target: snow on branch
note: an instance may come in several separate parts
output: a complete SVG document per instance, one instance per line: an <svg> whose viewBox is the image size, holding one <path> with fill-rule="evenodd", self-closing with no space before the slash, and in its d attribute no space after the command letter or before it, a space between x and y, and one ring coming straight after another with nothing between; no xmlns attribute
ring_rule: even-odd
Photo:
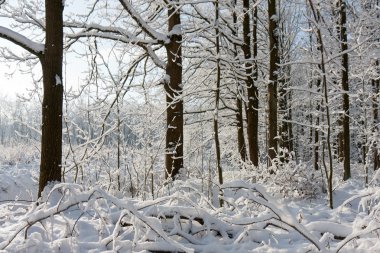
<svg viewBox="0 0 380 253"><path fill-rule="evenodd" d="M289 210L287 206L266 192L262 186L241 181L236 181L222 185L224 207L220 208L214 207L203 194L190 183L182 182L172 186L174 194L150 200L142 201L135 199L118 199L99 188L87 189L79 185L62 183L55 186L44 194L39 204L25 205L24 210L16 215L12 214L11 203L0 203L1 210L10 210L9 214L4 214L12 218L1 220L8 229L0 232L0 250L19 251L25 248L47 246L54 251L66 244L69 252L74 247L78 247L85 252L95 249L102 251L114 250L121 252L144 251L183 252L216 251L230 251L248 246L253 249L267 243L273 245L281 238L292 237L292 233L298 234L300 239L310 242L318 251L325 251L325 238L332 234L342 240L332 250L338 253L351 241L380 229L380 224L377 219L377 213L380 208L378 191L368 190L360 194L359 208L369 212L368 216L358 217L352 227L347 224L339 224L329 221L312 221L303 225ZM346 204L355 199L351 197ZM322 238L316 238L320 233Z"/></svg>
<svg viewBox="0 0 380 253"><path fill-rule="evenodd" d="M161 61L155 52L161 47L152 48L152 45L158 45L157 41L153 41L141 39L133 36L126 33L121 33L116 30L112 30L105 32L108 30L99 30L94 28L90 26L83 31L73 34L68 34L67 37L73 39L77 39L85 37L93 37L117 41L128 44L136 45L142 48L149 56L156 65L157 66L162 69L165 69L166 65L162 60ZM95 27L99 28L98 26Z"/></svg>
<svg viewBox="0 0 380 253"><path fill-rule="evenodd" d="M165 43L166 44L167 44L171 41L170 40L167 36L163 34L158 32L149 26L145 21L137 12L130 3L126 0L119 0L119 1L124 8L131 16L140 27L146 34L152 38Z"/></svg>
<svg viewBox="0 0 380 253"><path fill-rule="evenodd" d="M237 181L224 184L220 188L224 191L233 190L235 191L234 195L239 196L252 201L269 209L275 215L274 219L279 221L294 229L299 233L306 239L312 243L318 250L322 250L324 248L320 241L306 229L303 225L299 224L297 220L292 216L285 205L280 203L274 198L269 195L262 186L255 184L249 184L243 181Z"/></svg>
<svg viewBox="0 0 380 253"><path fill-rule="evenodd" d="M45 44L37 43L18 33L7 28L0 26L0 37L7 40L12 42L28 51L33 54L37 56L39 56L43 54L44 50L44 45Z"/></svg>
<svg viewBox="0 0 380 253"><path fill-rule="evenodd" d="M115 250L124 252L139 251L191 252L212 249L217 246L221 251L229 249L235 244L238 249L240 244L254 244L258 247L265 241L273 237L273 232L266 228L270 225L281 227L286 231L294 228L311 241L319 246L302 227L285 214L283 208L270 202L274 199L269 198L263 189L249 187L249 192L253 189L260 189L255 196L244 193L244 197L255 200L275 212L259 210L259 213L255 207L248 211L245 204L240 207L242 184L223 185L223 189L227 191L239 189L240 193L235 196L226 197L235 207L234 212L227 206L221 209L214 208L204 195L193 188L183 183L175 194L151 200L139 202L133 199L119 199L98 188L86 190L80 185L62 183L55 186L39 205L32 204L27 212L12 219L13 223L6 225L11 233L0 232L0 250L19 250L23 247L38 247L45 243L43 238L51 238L52 251L59 245L66 243L72 248L74 242L83 249Z"/></svg>

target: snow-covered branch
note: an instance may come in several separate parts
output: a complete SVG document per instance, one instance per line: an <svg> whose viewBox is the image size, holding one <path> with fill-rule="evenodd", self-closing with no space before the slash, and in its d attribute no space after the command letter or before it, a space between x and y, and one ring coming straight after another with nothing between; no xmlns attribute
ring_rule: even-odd
<svg viewBox="0 0 380 253"><path fill-rule="evenodd" d="M119 1L127 12L131 15L131 16L146 34L152 38L162 42L166 44L170 42L170 40L167 36L163 34L158 32L149 26L144 19L140 16L129 2L125 0L119 0Z"/></svg>
<svg viewBox="0 0 380 253"><path fill-rule="evenodd" d="M44 50L44 44L35 42L20 34L5 27L0 26L0 37L7 40L12 42L28 51L29 52L37 56L41 56L43 54Z"/></svg>
<svg viewBox="0 0 380 253"><path fill-rule="evenodd" d="M154 63L161 69L165 69L166 65L157 55L155 52L157 50L162 46L156 41L146 40L135 37L125 32L121 32L120 30L98 30L94 31L95 27L89 27L83 31L73 34L68 34L67 37L73 39L77 39L85 37L93 37L117 41L124 43L138 46L145 50ZM159 47L153 48L154 45L158 45ZM100 27L95 26L98 28Z"/></svg>

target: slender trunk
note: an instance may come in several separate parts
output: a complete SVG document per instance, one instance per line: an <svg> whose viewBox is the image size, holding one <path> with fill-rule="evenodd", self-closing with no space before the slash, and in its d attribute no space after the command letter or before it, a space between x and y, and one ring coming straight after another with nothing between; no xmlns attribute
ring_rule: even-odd
<svg viewBox="0 0 380 253"><path fill-rule="evenodd" d="M294 140L293 135L293 124L289 122L292 122L292 103L291 105L292 97L292 93L290 90L288 96L288 101L290 101L290 103L288 107L288 117L289 121L288 126L288 147L290 152L293 152L294 150L293 145L294 147L293 140Z"/></svg>
<svg viewBox="0 0 380 253"><path fill-rule="evenodd" d="M368 125L367 118L367 107L365 102L363 103L364 113L364 118L361 122L363 136L361 139L363 140L360 142L361 146L362 158L365 174L365 183L367 187L368 185L368 171L367 154L368 144L367 133L366 135ZM366 83L363 79L362 81L362 89L360 97L360 101L365 101L364 97L365 91L365 85Z"/></svg>
<svg viewBox="0 0 380 253"><path fill-rule="evenodd" d="M290 75L290 70L287 66L283 70L283 76L279 82L279 111L282 115L282 119L279 128L279 132L281 136L280 142L280 146L283 150L283 153L281 155L281 162L289 162L289 153L292 151L290 142L291 142L290 132L291 130L291 123L289 122L291 117L290 113L291 113L289 105L289 96L291 91L286 89L289 82L289 80L285 77Z"/></svg>
<svg viewBox="0 0 380 253"><path fill-rule="evenodd" d="M343 95L343 111L342 124L343 130L342 134L343 146L342 154L343 152L344 171L343 180L347 180L351 177L350 166L350 138L349 115L349 97L348 93L349 91L348 68L349 66L347 48L348 50L348 44L346 22L346 5L345 0L339 0L339 4L340 22L339 26L340 36L341 52L347 52L342 54L342 69L341 76Z"/></svg>
<svg viewBox="0 0 380 253"><path fill-rule="evenodd" d="M241 98L240 86L239 82L238 85L236 97L236 103L237 111L236 115L237 127L238 153L239 151L241 161L246 161L247 157L247 153L245 140L244 131L243 109L243 102ZM236 11L233 11L233 20L234 26L233 35L238 36L238 32L237 15ZM237 59L238 52L236 47L238 46L234 45L234 58ZM236 8L237 3L236 1L238 0L234 0L233 5L234 8Z"/></svg>
<svg viewBox="0 0 380 253"><path fill-rule="evenodd" d="M318 128L314 128L314 170L319 170L319 132ZM319 115L317 115L316 118L316 126L319 127L320 121ZM319 101L316 107L317 114L318 113L319 113L320 106ZM317 80L318 90L319 93L320 91L320 80Z"/></svg>
<svg viewBox="0 0 380 253"><path fill-rule="evenodd" d="M174 180L179 173L181 168L183 168L183 105L182 90L183 92L182 83L182 54L181 43L182 39L181 30L181 26L180 13L176 5L170 5L168 9L168 30L171 34L170 43L166 44L167 60L166 72L167 78L164 86L166 93L167 119L166 144L166 154L165 161L166 171L165 176Z"/></svg>
<svg viewBox="0 0 380 253"><path fill-rule="evenodd" d="M117 105L116 103L117 109L117 181L118 191L121 191L121 122L120 115L119 98L119 94L117 94ZM117 92L119 92L118 90Z"/></svg>
<svg viewBox="0 0 380 253"><path fill-rule="evenodd" d="M219 21L219 4L218 0L216 0L215 5L215 24L216 42L215 40L216 46L216 64L217 72L216 81L215 98L215 102L214 121L213 119L214 127L214 135L216 154L216 165L218 176L219 185L223 185L223 177L221 163L221 156L219 136L218 114L219 112L220 89L221 76L220 59L220 44ZM219 206L223 206L223 201L219 198Z"/></svg>
<svg viewBox="0 0 380 253"><path fill-rule="evenodd" d="M319 133L317 129L315 129L314 135L315 133L314 139L314 160L313 162L314 170L319 170L319 138ZM319 124L319 116L316 121L316 124Z"/></svg>
<svg viewBox="0 0 380 253"><path fill-rule="evenodd" d="M378 115L378 106L379 108L378 100L380 85L380 80L378 76L376 80L372 80L373 89L375 90L374 93L375 93L373 97L373 117L374 125L373 130L376 134L376 138L378 139L379 131L378 122L379 124ZM378 152L379 144L377 140L376 139L374 146L374 152L373 156L374 164L374 170L375 170L379 169L380 165L380 158ZM377 59L375 65L375 66L377 70L377 74L379 74L379 69L378 71L380 64L379 59ZM379 0L376 1L376 6L379 6L380 2ZM380 17L379 11L376 18L379 19ZM377 42L380 42L380 39L377 39Z"/></svg>
<svg viewBox="0 0 380 253"><path fill-rule="evenodd" d="M319 170L320 166L319 165L319 129L318 129L320 122L320 114L319 116L320 108L320 103L322 103L318 100L317 99L316 110L317 115L315 116L316 120L315 125L317 126L312 128L314 132L313 154L314 161L313 159L314 171ZM319 95L321 91L321 81L320 77L316 80L317 92ZM313 37L311 33L310 35L310 46L312 53L313 51ZM318 65L318 69L321 70L321 67L319 63ZM309 20L309 27L311 30L311 24ZM312 76L314 76L313 73ZM312 83L313 85L313 80Z"/></svg>
<svg viewBox="0 0 380 253"><path fill-rule="evenodd" d="M268 0L268 7L269 29L269 49L270 53L269 64L269 73L268 96L268 160L268 165L272 165L273 161L277 155L277 138L278 134L277 129L277 122L278 100L277 88L278 82L278 65L279 61L278 54L278 36L277 32L278 27L277 20L278 18L276 14L276 0Z"/></svg>
<svg viewBox="0 0 380 253"><path fill-rule="evenodd" d="M243 23L243 34L244 44L242 48L244 53L245 62L246 78L246 83L248 96L247 117L247 131L249 150L249 158L254 166L258 166L258 100L258 90L254 83L253 74L253 69L251 49L250 17L249 12L249 0L243 0L243 10L244 14ZM253 39L255 45L257 38L257 29L256 27L257 23L256 16L254 16ZM258 50L256 45L254 47L254 58L257 54L255 50ZM254 13L258 12L256 7Z"/></svg>
<svg viewBox="0 0 380 253"><path fill-rule="evenodd" d="M46 22L46 35L44 55L41 56L41 60L43 77L43 88L44 96L42 106L42 127L41 150L41 157L40 172L38 196L40 197L41 193L49 181L61 181L62 147L62 117L63 93L62 70L63 48L63 4L61 0L50 0L45 2Z"/></svg>
<svg viewBox="0 0 380 253"><path fill-rule="evenodd" d="M372 102L373 122L373 131L375 139L374 141L373 148L373 165L374 170L377 170L380 166L380 159L378 150L379 146L378 141L378 133L379 135L378 126L379 121L378 110L379 105L378 101L378 97L380 82L379 80L372 80L372 91L373 89ZM376 64L377 66L378 64L378 60Z"/></svg>
<svg viewBox="0 0 380 253"><path fill-rule="evenodd" d="M331 126L328 95L327 80L327 75L324 56L324 46L322 34L320 28L316 26L316 33L317 37L318 49L320 51L321 61L320 66L321 70L322 82L322 87L324 95L324 109L326 110L327 128L327 133L326 140L328 153L329 163L329 170L326 169L326 174L328 182L329 208L333 209L333 192L332 187L333 179L332 181L333 173L333 165L331 141ZM320 14L318 8L317 11L314 7L312 0L308 0L313 13L314 19L318 25L321 19Z"/></svg>
<svg viewBox="0 0 380 253"><path fill-rule="evenodd" d="M246 161L247 155L245 140L244 133L244 129L243 110L242 101L238 93L237 95L236 102L237 110L238 110L236 114L237 126L237 133L238 147L238 151L240 155L240 159L243 161Z"/></svg>

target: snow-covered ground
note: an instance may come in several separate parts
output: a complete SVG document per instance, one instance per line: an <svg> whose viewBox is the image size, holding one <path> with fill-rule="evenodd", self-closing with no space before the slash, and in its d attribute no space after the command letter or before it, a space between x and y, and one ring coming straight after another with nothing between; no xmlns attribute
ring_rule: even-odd
<svg viewBox="0 0 380 253"><path fill-rule="evenodd" d="M164 194L159 198L142 201L137 199L116 197L98 187L87 187L76 184L66 183L57 184L46 190L42 199L35 203L38 179L38 165L21 159L19 163L2 162L0 169L0 252L188 252L371 252L380 252L379 230L380 226L379 202L380 198L380 187L363 187L363 178L337 183L334 192L334 210L328 208L325 194L321 193L312 198L292 197L283 198L279 193L269 192L260 184L249 183L243 180L232 180L222 185L224 208L215 207L201 191L198 180L178 181L169 185L171 194Z"/></svg>

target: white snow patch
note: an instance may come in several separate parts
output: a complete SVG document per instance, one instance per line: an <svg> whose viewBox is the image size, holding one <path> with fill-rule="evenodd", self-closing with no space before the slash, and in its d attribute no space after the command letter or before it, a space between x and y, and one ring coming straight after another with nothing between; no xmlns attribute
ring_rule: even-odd
<svg viewBox="0 0 380 253"><path fill-rule="evenodd" d="M56 86L61 85L62 85L62 81L59 75L57 73L55 76Z"/></svg>

